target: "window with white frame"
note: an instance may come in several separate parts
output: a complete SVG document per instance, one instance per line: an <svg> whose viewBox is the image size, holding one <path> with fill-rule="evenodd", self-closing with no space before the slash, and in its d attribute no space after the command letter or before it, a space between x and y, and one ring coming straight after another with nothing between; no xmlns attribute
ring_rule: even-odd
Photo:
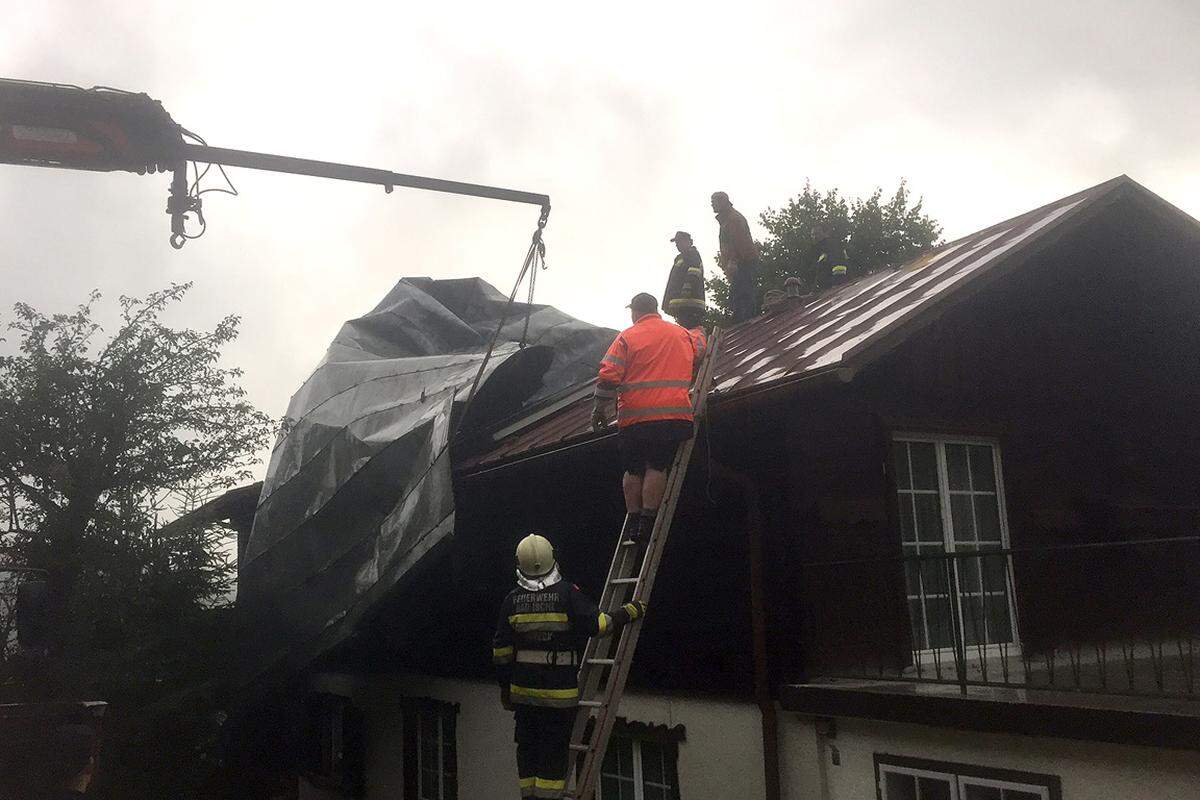
<svg viewBox="0 0 1200 800"><path fill-rule="evenodd" d="M405 711L405 725L410 726L405 739L405 768L412 771L413 779L406 782L406 800L457 800L456 705L430 700L407 700Z"/></svg>
<svg viewBox="0 0 1200 800"><path fill-rule="evenodd" d="M677 742L669 736L640 735L632 734L627 730L614 731L610 738L601 770L598 800L679 800L677 765Z"/></svg>
<svg viewBox="0 0 1200 800"><path fill-rule="evenodd" d="M1061 780L1056 776L1025 773L966 765L890 756L876 756L879 800L1061 800Z"/></svg>
<svg viewBox="0 0 1200 800"><path fill-rule="evenodd" d="M992 552L1008 548L1000 449L994 441L965 437L898 435L894 441L894 468L907 593L914 649L927 650L954 647L956 630L960 631L965 645L984 645L1014 642L1016 630L1010 565L1007 555ZM946 553L975 554L952 558L940 558Z"/></svg>

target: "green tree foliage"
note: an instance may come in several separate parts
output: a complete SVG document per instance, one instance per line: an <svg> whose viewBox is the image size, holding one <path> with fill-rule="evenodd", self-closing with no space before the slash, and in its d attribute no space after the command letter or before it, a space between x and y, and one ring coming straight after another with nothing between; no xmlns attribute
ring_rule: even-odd
<svg viewBox="0 0 1200 800"><path fill-rule="evenodd" d="M799 194L780 209L769 208L758 217L768 236L759 243L763 266L758 278L759 295L771 289L781 289L787 277L800 277L811 285L818 252L812 231L821 223L827 223L835 238L845 242L849 263L851 280L885 267L898 265L936 244L941 233L941 224L923 212L921 199L913 200L906 182L901 181L894 194L886 200L880 188L867 197L850 199L842 196L836 188L821 192L807 183ZM708 281L709 298L718 319L727 319L730 314L728 282L719 273Z"/></svg>
<svg viewBox="0 0 1200 800"><path fill-rule="evenodd" d="M18 303L9 330L15 333L16 353L0 358L0 493L5 507L0 543L6 562L47 570L51 598L49 658L27 686L29 696L106 700L111 706L98 791L113 797L189 797L188 783L202 781L186 762L165 755L173 750L198 759L197 744L210 735L211 709L196 699L227 657L229 598L235 573L227 531L211 525L164 525L208 496L248 479L256 455L270 439L271 421L246 401L238 370L220 365L222 349L238 336L239 318L226 316L210 331L170 328L162 320L165 311L182 300L190 285L175 285L140 299L121 297L121 323L106 342L93 314L98 292L71 314L48 315Z"/></svg>

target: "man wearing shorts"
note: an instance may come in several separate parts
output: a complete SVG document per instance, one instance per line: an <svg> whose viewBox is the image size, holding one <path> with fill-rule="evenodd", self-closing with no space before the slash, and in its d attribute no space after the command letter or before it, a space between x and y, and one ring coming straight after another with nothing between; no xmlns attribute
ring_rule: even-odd
<svg viewBox="0 0 1200 800"><path fill-rule="evenodd" d="M593 428L600 429L607 424L607 407L612 398L617 398L617 420L624 473L622 483L628 516L626 530L635 541L647 538L652 528L665 490L666 474L679 443L692 437L693 417L689 394L696 352L694 342L688 331L661 318L655 297L641 292L629 304L633 325L617 336L601 363L593 408Z"/></svg>

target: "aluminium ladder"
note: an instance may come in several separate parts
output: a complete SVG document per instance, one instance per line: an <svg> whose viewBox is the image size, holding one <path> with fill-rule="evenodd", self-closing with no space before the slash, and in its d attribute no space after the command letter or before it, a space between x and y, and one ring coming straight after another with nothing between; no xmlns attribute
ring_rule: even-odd
<svg viewBox="0 0 1200 800"><path fill-rule="evenodd" d="M641 619L626 626L615 636L588 639L579 671L580 702L571 738L570 750L577 769L573 770L574 785L564 796L573 800L593 800L609 739L641 629ZM635 544L627 543L630 533L628 516L619 536L599 605L601 611L611 614L622 605L633 600L648 602L689 464L699 426L705 410L708 391L720 344L721 330L714 328L694 383L693 396L694 425L693 436L679 446L667 476L663 500L648 542Z"/></svg>

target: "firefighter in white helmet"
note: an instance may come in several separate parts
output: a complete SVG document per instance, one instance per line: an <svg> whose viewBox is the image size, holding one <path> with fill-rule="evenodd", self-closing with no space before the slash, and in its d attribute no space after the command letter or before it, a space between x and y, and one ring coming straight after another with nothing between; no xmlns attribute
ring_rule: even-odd
<svg viewBox="0 0 1200 800"><path fill-rule="evenodd" d="M502 602L493 645L493 656L504 707L514 711L519 783L522 797L555 798L563 795L569 762L569 742L579 696L577 678L579 652L587 637L611 635L646 613L646 606L638 600L624 605L611 614L601 612L595 603L560 574L551 543L542 535L530 534L517 545L517 585Z"/></svg>

